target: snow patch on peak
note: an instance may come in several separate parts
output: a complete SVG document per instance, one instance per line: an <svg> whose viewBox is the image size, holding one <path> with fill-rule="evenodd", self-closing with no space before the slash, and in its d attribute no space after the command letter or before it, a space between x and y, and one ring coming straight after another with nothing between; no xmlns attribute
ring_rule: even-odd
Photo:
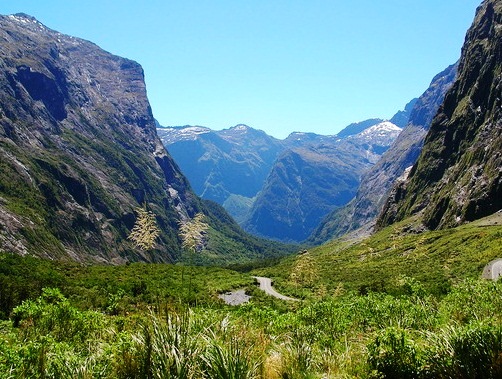
<svg viewBox="0 0 502 379"><path fill-rule="evenodd" d="M194 135L209 133L211 130L209 128L197 126L191 126L181 129L181 131L184 134L196 134Z"/></svg>
<svg viewBox="0 0 502 379"><path fill-rule="evenodd" d="M379 135L393 133L399 133L402 129L396 125L389 121L386 121L379 123L372 126L366 129L357 135L362 136L375 135L375 134Z"/></svg>
<svg viewBox="0 0 502 379"><path fill-rule="evenodd" d="M244 124L239 124L233 127L229 129L231 130L236 131L246 132L250 130L250 127Z"/></svg>
<svg viewBox="0 0 502 379"><path fill-rule="evenodd" d="M379 146L380 151L383 147L388 148L398 136L402 130L401 128L389 121L383 121L368 128L358 134L351 136L347 137L348 140L354 141L358 143L370 145L374 147Z"/></svg>
<svg viewBox="0 0 502 379"><path fill-rule="evenodd" d="M183 127L163 127L157 128L157 132L163 143L167 145L180 141L196 140L200 134L205 134L210 133L212 130L206 127L196 126L187 126Z"/></svg>
<svg viewBox="0 0 502 379"><path fill-rule="evenodd" d="M8 18L17 22L24 24L33 24L38 26L42 26L42 24L35 18L31 16L24 13L15 13L17 14L8 15Z"/></svg>

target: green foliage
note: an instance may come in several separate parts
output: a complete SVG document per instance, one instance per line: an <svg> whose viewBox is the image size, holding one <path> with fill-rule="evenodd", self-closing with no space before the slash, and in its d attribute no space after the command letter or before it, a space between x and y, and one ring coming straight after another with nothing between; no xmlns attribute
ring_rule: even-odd
<svg viewBox="0 0 502 379"><path fill-rule="evenodd" d="M68 299L58 289L44 289L40 297L25 301L12 312L12 323L0 322L0 378L34 378L38 377L85 378L304 378L335 377L412 378L497 378L501 376L502 332L502 313L486 312L491 303L497 310L501 283L466 281L453 288L450 294L441 298L418 292L395 295L371 292L364 296L353 292L319 301L306 301L281 308L260 303L259 299L247 305L234 309L212 305L199 305L193 308L176 307L176 302L159 305L155 312L139 306L131 315L120 316L79 309L71 303L86 292ZM478 318L454 317L462 306L459 302L474 289L479 300L471 304L471 314ZM126 301L131 292L116 292L121 301ZM409 288L404 278L402 287ZM124 278L119 275L115 278L119 282ZM151 265L140 265L137 269Z"/></svg>
<svg viewBox="0 0 502 379"><path fill-rule="evenodd" d="M437 334L429 336L430 345L424 370L424 376L432 378L480 378L493 379L502 377L502 326L486 324L482 322L475 322L464 326L450 326L441 330Z"/></svg>
<svg viewBox="0 0 502 379"><path fill-rule="evenodd" d="M167 378L173 378L186 379L196 377L195 374L198 366L197 362L200 351L196 321L188 311L179 316L175 316L167 315L165 322L153 316L147 322L142 325L141 333L138 337L138 348L141 373L140 377Z"/></svg>
<svg viewBox="0 0 502 379"><path fill-rule="evenodd" d="M467 323L479 320L497 320L502 314L502 286L500 282L474 280L470 279L462 282L458 284L455 290L449 293L441 304L440 311L445 320L453 320L462 323Z"/></svg>
<svg viewBox="0 0 502 379"><path fill-rule="evenodd" d="M174 207L166 205L165 178L161 167L167 168L172 163L167 156L163 162L158 162L145 152L144 146L134 144L119 131L124 128L105 112L103 121L105 129L91 125L83 114L81 120L88 134L76 129L62 128L58 148L53 144L27 154L25 150L15 145L0 142L0 150L5 152L0 159L2 210L17 220L7 235L11 240L19 240L18 246L38 257L57 259L70 259L68 252L73 251L81 262L95 263L104 259L108 262L122 261L177 262L181 257L180 241L175 220L178 216ZM194 263L201 265L224 265L246 263L262 258L282 256L291 253L292 249L281 244L262 240L246 234L219 205L199 200L189 189L188 181L173 167L173 177L168 180L179 193L190 213L203 212L211 226L211 234L215 236L202 254L197 257ZM150 235L143 248L155 247L155 254L138 251L126 240L134 223L133 213L127 211L148 198L149 210L154 213L159 235ZM140 232L134 239L142 245ZM85 157L85 165L74 157ZM22 125L31 130L31 125ZM143 220L154 220L151 216ZM152 244L150 240L156 240L157 244ZM43 143L52 144L49 139Z"/></svg>
<svg viewBox="0 0 502 379"><path fill-rule="evenodd" d="M97 313L91 312L87 313L78 311L61 293L58 289L51 289L47 288L42 291L42 296L34 300L27 300L13 310L12 315L13 325L24 330L25 338L29 332L39 336L46 336L50 335L54 340L59 342L77 339L83 341L93 332L88 328L95 328L99 329L103 320L102 316Z"/></svg>
<svg viewBox="0 0 502 379"><path fill-rule="evenodd" d="M298 250L298 245L289 245L252 236L244 232L240 226L232 219L222 206L212 201L204 200L203 204L208 223L211 227L208 232L209 238L204 250L196 258L196 264L207 264L208 261L221 266L247 264L253 265L267 259L273 259L286 256Z"/></svg>
<svg viewBox="0 0 502 379"><path fill-rule="evenodd" d="M10 317L10 322L0 322L0 378L62 377L131 378L261 378L265 379L296 378L499 378L502 374L502 282L473 279L475 272L479 277L483 265L475 262L482 259L491 260L501 230L496 226L477 227L470 225L459 229L411 236L397 234L395 229L384 231L358 245L326 245L301 256L287 258L276 267L259 269L260 273L274 273L274 284L289 294L302 293L304 301L290 303L271 298L255 288L250 275L217 268L193 267L192 293L187 297L181 277L183 266L159 264L133 264L121 266L87 266L0 255L0 278L4 284L12 283L6 292L0 287L3 317ZM252 296L251 302L236 308L226 306L217 298L217 294L234 288L245 288ZM425 269L434 273L438 266L446 265L455 275L447 276L447 285L439 289L437 279ZM465 256L446 254L447 249L461 249ZM416 255L416 260L403 259L403 250ZM318 275L312 280L307 271L311 269Z"/></svg>
<svg viewBox="0 0 502 379"><path fill-rule="evenodd" d="M64 275L56 269L57 264L44 260L28 257L22 258L16 255L8 254L0 254L0 319L7 319L13 308L18 305L23 301L30 298L35 298L41 294L44 287L55 287L62 286L64 282Z"/></svg>
<svg viewBox="0 0 502 379"><path fill-rule="evenodd" d="M490 218L452 229L418 233L412 233L415 227L414 220L409 220L385 229L357 243L336 240L321 246L309 249L309 253L318 271L318 280L311 293L315 292L316 288L322 285L326 286L327 292L333 294L342 285L344 289L358 291L363 294L372 291L392 293L414 290L411 282L404 288L401 282L404 277L420 282L422 286L421 290L441 296L449 292L450 288L464 278L478 278L487 263L500 256L500 244L502 233L502 226L499 219L500 215ZM289 278L297 262L294 256L282 260L280 264L256 271L256 275L277 278L283 292L296 296L295 291L297 284Z"/></svg>
<svg viewBox="0 0 502 379"><path fill-rule="evenodd" d="M6 353L0 361L0 372L9 372L12 377L21 378L40 378L51 377L72 378L103 377L109 364L102 355L101 344L106 332L108 321L103 314L91 311L79 311L64 297L58 289L44 289L42 295L35 300L27 300L13 310L13 325L16 331L6 338L2 339L0 344Z"/></svg>
<svg viewBox="0 0 502 379"><path fill-rule="evenodd" d="M312 287L318 279L318 272L317 267L315 263L310 254L306 253L299 256L298 257L291 271L290 277L291 281L297 285L304 287Z"/></svg>
<svg viewBox="0 0 502 379"><path fill-rule="evenodd" d="M301 379L314 378L316 369L315 364L315 359L316 355L313 351L314 347L313 341L305 331L306 330L301 328L294 331L291 336L284 345L282 354L284 358L283 367L283 377L294 379Z"/></svg>
<svg viewBox="0 0 502 379"><path fill-rule="evenodd" d="M415 344L406 331L391 327L382 330L368 346L368 361L370 368L374 370L379 374L383 374L385 379L412 379L418 377L420 362Z"/></svg>
<svg viewBox="0 0 502 379"><path fill-rule="evenodd" d="M208 349L201 359L203 359L202 370L204 378L213 379L251 379L258 378L258 370L260 365L260 361L253 361L249 349L243 346L241 341L232 336L223 341L219 341L215 338L211 338L207 341L208 345Z"/></svg>

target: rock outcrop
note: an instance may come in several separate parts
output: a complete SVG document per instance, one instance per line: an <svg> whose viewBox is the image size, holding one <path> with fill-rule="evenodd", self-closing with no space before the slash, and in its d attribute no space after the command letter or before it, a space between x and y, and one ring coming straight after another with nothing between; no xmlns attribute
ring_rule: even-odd
<svg viewBox="0 0 502 379"><path fill-rule="evenodd" d="M451 227L489 215L502 208L502 34L502 2L493 0L485 0L477 10L473 24L467 33L458 69L457 79L445 98L443 103L433 121L419 159L413 167L407 180L394 190L378 220L377 226L382 227L416 214L424 226L430 229Z"/></svg>

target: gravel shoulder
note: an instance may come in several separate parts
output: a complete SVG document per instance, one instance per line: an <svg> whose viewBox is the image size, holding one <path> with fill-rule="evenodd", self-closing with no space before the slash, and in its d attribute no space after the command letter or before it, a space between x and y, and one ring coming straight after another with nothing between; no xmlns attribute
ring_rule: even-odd
<svg viewBox="0 0 502 379"><path fill-rule="evenodd" d="M246 294L244 289L240 289L242 290L237 290L232 292L228 292L224 294L220 294L219 297L220 299L224 300L226 304L235 306L238 305L243 304L248 302L251 297L252 296L250 296Z"/></svg>

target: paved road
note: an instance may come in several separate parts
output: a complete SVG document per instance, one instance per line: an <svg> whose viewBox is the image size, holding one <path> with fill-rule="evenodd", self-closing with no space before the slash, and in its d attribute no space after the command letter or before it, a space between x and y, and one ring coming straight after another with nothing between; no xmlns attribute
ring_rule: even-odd
<svg viewBox="0 0 502 379"><path fill-rule="evenodd" d="M285 296L281 294L274 290L272 286L271 280L270 278L262 277L256 277L256 276L252 278L254 278L258 281L260 285L260 289L267 293L268 294L282 300L293 301L300 301L297 299Z"/></svg>

